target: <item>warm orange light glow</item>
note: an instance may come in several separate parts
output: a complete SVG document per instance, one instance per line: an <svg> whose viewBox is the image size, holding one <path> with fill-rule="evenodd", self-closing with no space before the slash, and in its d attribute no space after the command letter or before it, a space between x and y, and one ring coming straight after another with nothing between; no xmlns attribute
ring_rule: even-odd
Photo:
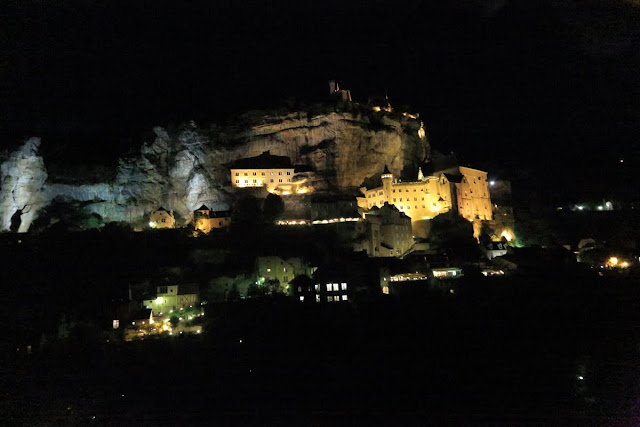
<svg viewBox="0 0 640 427"><path fill-rule="evenodd" d="M503 230L500 236L505 238L508 242L511 242L513 238L513 237L512 233L508 230L504 229L506 230Z"/></svg>
<svg viewBox="0 0 640 427"><path fill-rule="evenodd" d="M629 267L629 263L625 261L621 263L620 266L620 267L625 268Z"/></svg>
<svg viewBox="0 0 640 427"><path fill-rule="evenodd" d="M619 261L617 257L610 257L608 261L608 264L611 266L617 266Z"/></svg>

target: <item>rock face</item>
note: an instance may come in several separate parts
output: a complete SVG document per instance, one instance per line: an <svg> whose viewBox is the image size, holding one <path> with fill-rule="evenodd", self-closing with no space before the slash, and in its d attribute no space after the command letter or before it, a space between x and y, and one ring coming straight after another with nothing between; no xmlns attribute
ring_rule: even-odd
<svg viewBox="0 0 640 427"><path fill-rule="evenodd" d="M47 178L47 173L44 166L44 159L38 155L38 148L41 142L39 138L28 138L20 149L14 152L10 156L0 167L1 180L0 195L0 216L1 220L0 229L18 231L23 232L27 231L31 222L39 209L47 203L44 191L44 185ZM19 228L14 230L14 226Z"/></svg>
<svg viewBox="0 0 640 427"><path fill-rule="evenodd" d="M264 117L266 123L221 136L199 129L193 122L171 136L164 128L156 127L154 141L143 144L138 155L120 159L115 180L91 185L70 185L47 181L45 162L38 154L40 139L30 138L1 165L0 213L2 230L9 230L17 210L24 209L20 231L26 231L40 209L57 199L83 202L85 212L100 215L105 222L124 221L141 228L147 222L150 212L161 206L173 211L179 224L190 221L193 210L205 203L214 210L228 209L234 198L226 163L245 157L257 156L268 149L272 154L289 156L293 163L307 165L313 170L312 186L317 190L341 191L357 187L367 178L381 172L386 164L395 175L409 165L415 165L429 157L429 144L419 130L421 126L417 120L402 117L394 119L384 115L374 117L335 112L308 118L304 112L275 117Z"/></svg>

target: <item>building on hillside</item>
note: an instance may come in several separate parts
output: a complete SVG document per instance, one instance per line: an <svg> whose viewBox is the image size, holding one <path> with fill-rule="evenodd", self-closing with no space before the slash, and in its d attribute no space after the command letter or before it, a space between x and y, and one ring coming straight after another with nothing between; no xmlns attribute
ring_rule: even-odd
<svg viewBox="0 0 640 427"><path fill-rule="evenodd" d="M149 222L149 226L152 228L161 229L174 228L176 223L173 213L168 211L162 207L161 207L151 213Z"/></svg>
<svg viewBox="0 0 640 427"><path fill-rule="evenodd" d="M229 211L211 211L204 203L201 207L194 211L194 225L195 229L207 234L213 229L218 229L228 227L231 222L231 216Z"/></svg>
<svg viewBox="0 0 640 427"><path fill-rule="evenodd" d="M364 250L370 257L397 257L402 255L408 251L412 246L414 242L412 232L412 228L411 219L405 214L392 205L385 202L382 207L373 206L365 215L364 227L366 235L366 239L362 240L360 250Z"/></svg>
<svg viewBox="0 0 640 427"><path fill-rule="evenodd" d="M191 308L199 303L199 293L194 290L189 290L186 286L171 285L167 286L156 286L157 293L155 298L144 300L142 304L145 308L153 310L154 315L160 316L178 310L189 308Z"/></svg>
<svg viewBox="0 0 640 427"><path fill-rule="evenodd" d="M256 266L257 276L256 281L258 285L263 285L266 281L277 280L285 292L290 284L296 276L302 275L311 277L317 268L311 265L303 259L299 257L283 258L276 256L261 256L256 258Z"/></svg>
<svg viewBox="0 0 640 427"><path fill-rule="evenodd" d="M231 182L233 187L243 188L250 187L265 187L269 192L273 191L279 186L286 184L291 184L295 169L288 157L271 155L269 151L265 151L261 155L254 157L239 159L234 162L230 165L231 177Z"/></svg>
<svg viewBox="0 0 640 427"><path fill-rule="evenodd" d="M453 209L468 220L493 220L492 208L487 180L487 172L460 166L437 172L430 176L425 176L420 168L416 181L402 181L395 179L393 174L386 167L381 177L382 181L382 186L370 189L364 187L360 189L364 197L357 198L359 207L369 210L376 206L380 208L386 203L391 204L404 213L414 221L429 219Z"/></svg>

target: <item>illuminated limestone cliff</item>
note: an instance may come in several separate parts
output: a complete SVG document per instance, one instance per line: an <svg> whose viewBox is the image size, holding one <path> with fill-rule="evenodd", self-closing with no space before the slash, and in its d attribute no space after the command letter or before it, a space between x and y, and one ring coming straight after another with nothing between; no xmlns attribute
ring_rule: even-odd
<svg viewBox="0 0 640 427"><path fill-rule="evenodd" d="M164 128L154 128L155 140L143 144L138 154L120 159L115 180L96 184L76 185L57 183L47 178L46 161L38 153L40 139L32 138L2 163L0 198L1 230L8 230L19 209L24 209L20 231L26 231L41 210L56 200L80 202L84 213L100 215L104 223L122 221L140 227L146 222L151 211L160 206L173 211L180 223L188 223L194 209L204 204L215 210L227 209L233 202L234 193L229 184L229 171L225 165L234 160L258 155L267 150L276 155L287 155L294 164L308 165L314 172L312 186L317 190L341 191L359 186L363 180L380 172L386 164L396 175L408 165L416 165L429 156L429 148L419 121L405 117L391 118L386 115L368 116L332 112L310 118L304 113L294 113L284 116L264 117L263 123L231 133L222 134L200 129L193 122L171 135Z"/></svg>

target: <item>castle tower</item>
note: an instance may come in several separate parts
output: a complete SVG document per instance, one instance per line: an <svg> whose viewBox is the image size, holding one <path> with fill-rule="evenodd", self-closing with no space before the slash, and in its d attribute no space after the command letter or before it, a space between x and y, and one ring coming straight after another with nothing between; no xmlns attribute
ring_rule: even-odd
<svg viewBox="0 0 640 427"><path fill-rule="evenodd" d="M388 166L385 165L385 168L381 177L383 185L383 190L387 199L390 197L393 183L393 174L389 171Z"/></svg>
<svg viewBox="0 0 640 427"><path fill-rule="evenodd" d="M333 95L338 89L337 90L337 85L335 80L330 80L329 83L329 89L330 95Z"/></svg>

